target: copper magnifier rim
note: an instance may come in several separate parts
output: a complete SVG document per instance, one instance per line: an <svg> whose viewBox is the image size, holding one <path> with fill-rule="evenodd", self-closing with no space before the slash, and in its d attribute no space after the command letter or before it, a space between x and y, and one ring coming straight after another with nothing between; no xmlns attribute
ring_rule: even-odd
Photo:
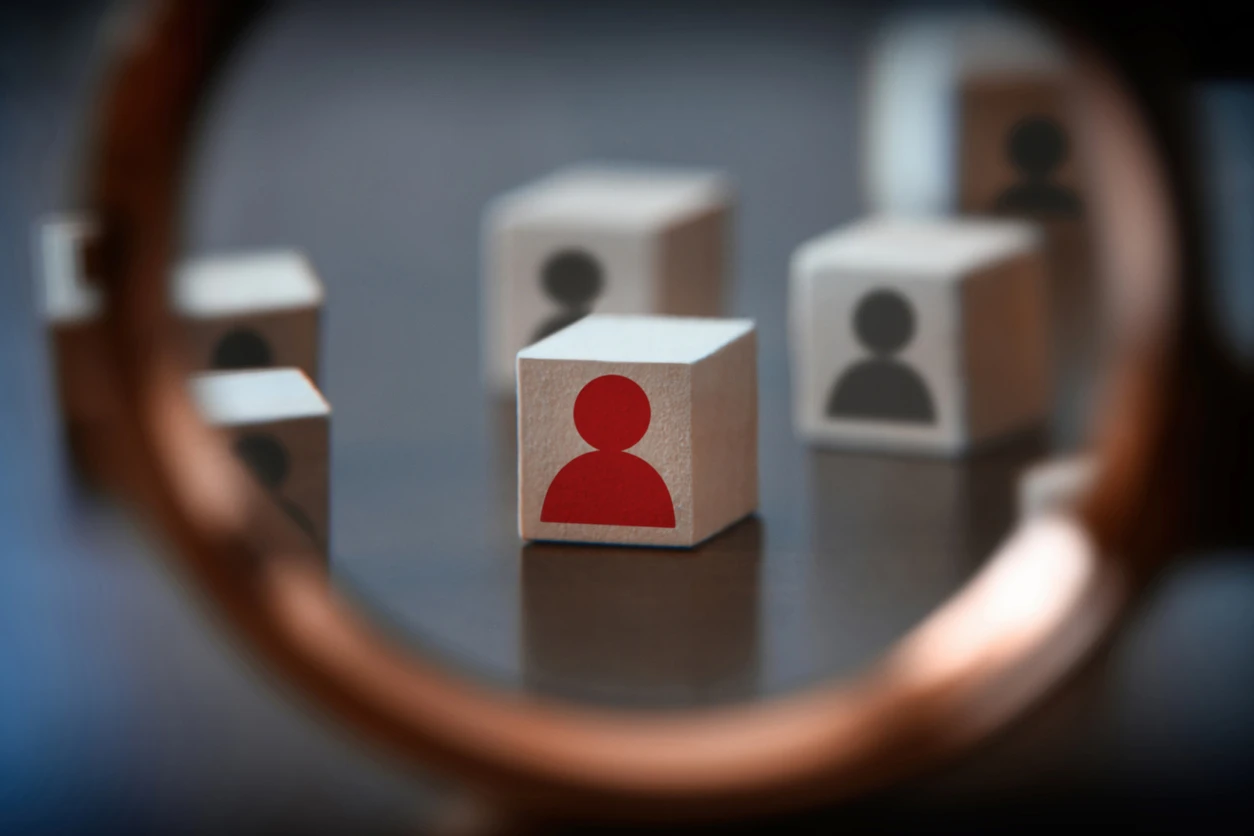
<svg viewBox="0 0 1254 836"><path fill-rule="evenodd" d="M394 644L354 612L329 584L320 560L259 536L254 523L264 502L189 404L165 302L166 275L177 247L184 173L200 107L230 48L244 31L251 3L168 0L150 4L117 31L116 58L104 86L88 169L88 208L100 229L89 249L88 272L106 296L105 313L87 351L61 356L63 385L71 393L92 390L98 406L86 417L67 416L84 471L132 499L171 547L167 552L244 644L334 715L417 765L443 771L483 794L517 805L568 814L641 818L718 817L782 810L884 785L963 751L1023 713L1066 675L1108 634L1135 587L1134 545L1143 563L1147 547L1127 535L1155 501L1147 474L1164 446L1172 341L1159 333L1116 387L1111 423L1135 414L1139 431L1104 446L1098 482L1077 520L1050 518L1020 529L969 584L862 674L803 693L747 705L674 715L639 715L557 704L481 688Z"/></svg>

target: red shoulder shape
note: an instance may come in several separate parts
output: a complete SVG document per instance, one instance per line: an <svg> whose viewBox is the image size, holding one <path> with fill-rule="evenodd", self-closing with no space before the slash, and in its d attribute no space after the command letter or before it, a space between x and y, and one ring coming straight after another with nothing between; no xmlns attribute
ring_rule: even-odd
<svg viewBox="0 0 1254 836"><path fill-rule="evenodd" d="M639 457L623 452L598 450L581 455L568 463L557 474L547 491L541 513L542 522L670 528L676 527L673 502L665 483L655 469Z"/></svg>

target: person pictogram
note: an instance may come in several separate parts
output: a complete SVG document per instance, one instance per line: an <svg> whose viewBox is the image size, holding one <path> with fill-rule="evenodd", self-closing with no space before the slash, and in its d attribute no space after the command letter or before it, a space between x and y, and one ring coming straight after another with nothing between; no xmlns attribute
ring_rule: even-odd
<svg viewBox="0 0 1254 836"><path fill-rule="evenodd" d="M931 395L920 375L912 368L891 356L906 347L914 335L914 312L905 297L893 290L879 289L865 295L855 310L854 329L859 341L876 356L860 361L844 372L832 387L825 413L832 418L878 420L930 424L935 422L935 412Z"/></svg>
<svg viewBox="0 0 1254 836"><path fill-rule="evenodd" d="M603 284L603 268L596 258L583 250L567 249L556 253L547 260L541 270L541 285L546 295L563 307L560 311L539 325L533 336L532 342L538 341L566 327L590 313L592 304L601 293Z"/></svg>
<svg viewBox="0 0 1254 836"><path fill-rule="evenodd" d="M1023 181L1006 189L996 200L994 210L999 213L1075 217L1082 213L1082 201L1076 193L1065 187L1049 182L1050 177L1067 158L1069 150L1067 137L1061 126L1051 119L1043 116L1028 116L1013 126L1007 137L1006 152L1010 161L1023 177Z"/></svg>
<svg viewBox="0 0 1254 836"><path fill-rule="evenodd" d="M573 413L576 430L585 441L596 449L572 460L559 471L547 490L541 512L541 522L671 528L676 526L673 502L664 480L652 466L639 457L625 451L639 442L649 427L651 416L649 399L641 387L627 377L612 374L596 378L584 386L576 398Z"/></svg>
<svg viewBox="0 0 1254 836"><path fill-rule="evenodd" d="M214 348L211 364L212 368L218 370L236 370L269 367L273 361L273 353L267 340L253 328L239 327L231 330L220 339Z"/></svg>

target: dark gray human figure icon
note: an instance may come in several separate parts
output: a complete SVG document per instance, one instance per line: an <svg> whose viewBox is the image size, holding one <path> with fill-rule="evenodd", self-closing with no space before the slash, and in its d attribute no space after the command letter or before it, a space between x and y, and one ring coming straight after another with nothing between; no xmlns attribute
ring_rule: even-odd
<svg viewBox="0 0 1254 836"><path fill-rule="evenodd" d="M263 487L267 489L290 518L316 542L318 538L313 523L303 511L280 493L290 471L290 457L283 443L269 433L251 433L239 437L234 444L234 452L247 466Z"/></svg>
<svg viewBox="0 0 1254 836"><path fill-rule="evenodd" d="M1061 126L1053 120L1043 116L1029 116L1016 123L1008 134L1006 148L1007 157L1023 177L1023 181L1006 189L996 200L994 210L999 213L1075 217L1083 212L1082 200L1071 190L1050 182L1049 178L1066 159L1069 152L1067 136Z"/></svg>
<svg viewBox="0 0 1254 836"><path fill-rule="evenodd" d="M240 327L231 330L220 339L214 349L211 362L212 368L222 370L235 370L268 367L273 364L273 353L267 340L253 328Z"/></svg>
<svg viewBox="0 0 1254 836"><path fill-rule="evenodd" d="M853 325L859 341L876 356L858 362L843 373L832 387L827 403L826 414L830 417L930 424L935 422L935 412L931 396L922 378L910 367L891 356L906 347L914 335L915 323L914 313L907 299L895 290L877 289L864 296L855 310Z"/></svg>
<svg viewBox="0 0 1254 836"><path fill-rule="evenodd" d="M561 305L563 309L542 323L535 332L532 343L542 339L564 328L590 313L591 305L601 293L603 284L603 267L591 254L581 250L567 249L556 253L547 260L541 270L541 283L546 295Z"/></svg>

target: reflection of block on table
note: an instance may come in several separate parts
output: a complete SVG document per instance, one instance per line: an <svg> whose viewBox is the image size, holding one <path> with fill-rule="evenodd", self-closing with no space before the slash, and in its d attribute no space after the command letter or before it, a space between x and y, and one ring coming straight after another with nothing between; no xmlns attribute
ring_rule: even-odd
<svg viewBox="0 0 1254 836"><path fill-rule="evenodd" d="M229 434L233 451L248 466L262 486L274 496L285 512L323 548L327 546L329 512L329 427L330 407L308 377L300 369L271 369L202 373L191 378L192 396L206 422Z"/></svg>
<svg viewBox="0 0 1254 836"><path fill-rule="evenodd" d="M633 166L589 166L567 168L494 200L484 219L485 250L483 340L485 378L500 391L513 389L516 351L591 312L614 313L657 313L694 316L717 316L721 307L732 190L724 177L711 171Z"/></svg>
<svg viewBox="0 0 1254 836"><path fill-rule="evenodd" d="M1047 412L1049 392L1045 287L1037 234L1031 226L1011 221L928 220L882 217L854 224L803 244L793 257L790 293L790 315L795 425L799 435L815 443L844 447L953 455L984 441L1038 424Z"/></svg>
<svg viewBox="0 0 1254 836"><path fill-rule="evenodd" d="M750 320L592 315L518 353L519 499L520 534L527 539L675 546L692 546L752 512L757 506L757 391L755 330Z"/></svg>
<svg viewBox="0 0 1254 836"><path fill-rule="evenodd" d="M186 324L185 342L193 369L236 369L272 367L297 367L316 381L318 370L319 319L324 296L322 285L307 260L296 252L279 251L206 257L190 261L179 270L174 288L174 305Z"/></svg>
<svg viewBox="0 0 1254 836"><path fill-rule="evenodd" d="M1018 486L1018 502L1020 519L1026 519L1049 513L1070 511L1091 486L1095 477L1096 463L1090 454L1070 457L1051 459L1038 463L1027 470L1020 478Z"/></svg>
<svg viewBox="0 0 1254 836"><path fill-rule="evenodd" d="M531 543L520 549L525 677L530 689L569 699L605 701L616 705L689 706L752 696L757 682L759 658L758 618L762 528L759 520L750 517L689 551Z"/></svg>

